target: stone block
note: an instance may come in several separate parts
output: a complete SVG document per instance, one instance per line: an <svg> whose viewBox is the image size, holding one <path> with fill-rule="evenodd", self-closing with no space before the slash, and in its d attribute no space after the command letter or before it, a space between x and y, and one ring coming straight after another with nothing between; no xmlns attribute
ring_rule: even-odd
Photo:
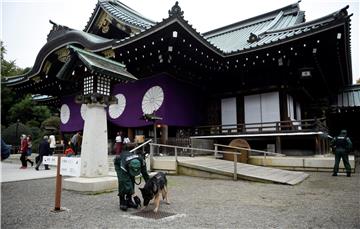
<svg viewBox="0 0 360 229"><path fill-rule="evenodd" d="M118 188L118 184L117 177L111 177L110 176L106 177L90 178L78 177L68 178L64 179L63 184L63 188L67 190L77 191L81 192L92 193L96 193L107 192L115 190Z"/></svg>

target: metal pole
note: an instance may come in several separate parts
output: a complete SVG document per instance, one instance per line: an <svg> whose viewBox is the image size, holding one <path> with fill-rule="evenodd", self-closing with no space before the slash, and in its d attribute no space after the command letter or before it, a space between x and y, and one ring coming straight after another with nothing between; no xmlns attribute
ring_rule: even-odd
<svg viewBox="0 0 360 229"><path fill-rule="evenodd" d="M18 119L17 118L16 130L16 134L15 141L18 142L18 128L20 120Z"/></svg>
<svg viewBox="0 0 360 229"><path fill-rule="evenodd" d="M154 142L156 145L157 141L157 135L156 131L157 133L156 128L156 124L154 120L154 126L153 124L154 132Z"/></svg>
<svg viewBox="0 0 360 229"><path fill-rule="evenodd" d="M174 148L175 154L175 161L177 161L177 147Z"/></svg>
<svg viewBox="0 0 360 229"><path fill-rule="evenodd" d="M214 154L215 158L216 159L218 155L218 145L215 145L215 150Z"/></svg>
<svg viewBox="0 0 360 229"><path fill-rule="evenodd" d="M61 199L62 181L62 176L60 174L61 156L61 154L58 154L57 169L56 182L55 199L55 206L54 210L56 211L60 211L61 209Z"/></svg>
<svg viewBox="0 0 360 229"><path fill-rule="evenodd" d="M153 155L154 153L154 146L151 142L150 145L150 170L152 170Z"/></svg>
<svg viewBox="0 0 360 229"><path fill-rule="evenodd" d="M177 156L178 152L177 154L177 147L174 148L175 154L175 166L176 174L178 174L178 165L177 162L178 164Z"/></svg>
<svg viewBox="0 0 360 229"><path fill-rule="evenodd" d="M237 178L237 155L235 152L234 157L234 179L236 182Z"/></svg>
<svg viewBox="0 0 360 229"><path fill-rule="evenodd" d="M266 153L264 151L264 156L263 165L265 168L266 164Z"/></svg>

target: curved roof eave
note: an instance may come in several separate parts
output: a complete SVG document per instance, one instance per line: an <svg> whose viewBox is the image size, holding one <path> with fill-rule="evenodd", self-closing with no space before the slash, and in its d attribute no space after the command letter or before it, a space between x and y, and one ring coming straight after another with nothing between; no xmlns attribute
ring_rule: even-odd
<svg viewBox="0 0 360 229"><path fill-rule="evenodd" d="M35 76L40 72L47 57L55 51L61 48L70 44L79 44L88 49L96 53L99 50L103 50L103 47L111 47L115 40L113 39L107 39L92 35L93 34L88 34L84 32L75 30L70 30L72 31L68 31L63 35L57 37L49 41L42 47L37 56L34 64L30 71L22 75L9 77L6 77L3 83L9 86L13 86L27 81L34 76Z"/></svg>

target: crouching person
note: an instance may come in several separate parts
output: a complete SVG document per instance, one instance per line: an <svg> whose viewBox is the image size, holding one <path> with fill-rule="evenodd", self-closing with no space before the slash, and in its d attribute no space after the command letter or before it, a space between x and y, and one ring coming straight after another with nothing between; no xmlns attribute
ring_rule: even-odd
<svg viewBox="0 0 360 229"><path fill-rule="evenodd" d="M131 144L126 144L124 147L124 151L119 155L116 156L114 160L114 164L117 175L118 181L118 194L120 202L120 209L125 211L129 208L138 208L141 204L140 198L134 195L135 193L134 188L135 180L135 176L137 176L141 173L145 181L149 180L149 176L146 169L146 164L142 157L136 154L129 152L135 146Z"/></svg>

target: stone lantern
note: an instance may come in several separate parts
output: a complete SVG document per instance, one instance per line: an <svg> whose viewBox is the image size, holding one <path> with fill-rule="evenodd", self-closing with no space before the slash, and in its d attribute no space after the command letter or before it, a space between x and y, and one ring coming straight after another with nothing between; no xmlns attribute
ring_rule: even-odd
<svg viewBox="0 0 360 229"><path fill-rule="evenodd" d="M81 177L86 178L92 178L108 176L108 138L106 108L109 104L116 103L117 99L111 95L111 91L113 84L121 82L125 83L137 79L125 70L125 66L117 62L79 48L70 45L67 47L70 51L70 56L58 73L57 77L70 83L76 83L80 85L82 89L81 94L76 96L76 102L86 105L86 111L84 121L83 137L81 149Z"/></svg>

